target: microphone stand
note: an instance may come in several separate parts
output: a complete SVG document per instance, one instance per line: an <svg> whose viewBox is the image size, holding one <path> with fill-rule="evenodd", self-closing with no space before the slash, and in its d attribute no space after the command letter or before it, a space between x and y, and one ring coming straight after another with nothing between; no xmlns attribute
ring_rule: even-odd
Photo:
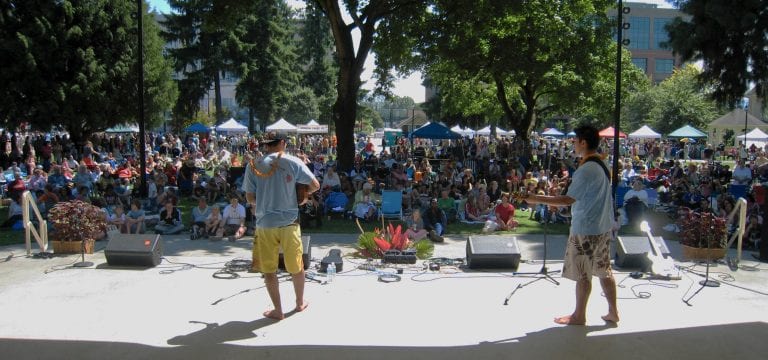
<svg viewBox="0 0 768 360"><path fill-rule="evenodd" d="M81 245L81 251L82 261L78 262L71 265L76 268L81 268L90 267L94 265L94 263L92 262L85 261L85 246L86 240L82 240Z"/></svg>
<svg viewBox="0 0 768 360"><path fill-rule="evenodd" d="M543 243L543 261L541 269L537 272L513 272L513 275L532 275L534 279L523 284L518 284L505 299L504 305L508 305L510 298L514 295L516 291L536 282L540 280L544 279L556 285L560 285L560 283L549 274L561 273L561 270L557 270L549 271L546 264L547 255L548 231L547 233L548 222L546 218L543 227L544 240ZM549 163L551 159L549 152L549 144L547 141L546 152L548 166L545 173L549 174ZM550 181L550 176L547 176L547 181Z"/></svg>

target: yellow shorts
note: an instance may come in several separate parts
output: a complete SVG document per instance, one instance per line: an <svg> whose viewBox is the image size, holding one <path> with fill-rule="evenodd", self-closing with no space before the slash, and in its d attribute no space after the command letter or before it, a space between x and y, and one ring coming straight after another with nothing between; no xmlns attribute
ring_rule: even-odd
<svg viewBox="0 0 768 360"><path fill-rule="evenodd" d="M286 271L292 274L300 273L303 269L303 247L301 239L301 230L297 223L287 226L276 228L256 228L254 247L258 247L259 267L262 273L276 273L278 267L279 249L282 246Z"/></svg>

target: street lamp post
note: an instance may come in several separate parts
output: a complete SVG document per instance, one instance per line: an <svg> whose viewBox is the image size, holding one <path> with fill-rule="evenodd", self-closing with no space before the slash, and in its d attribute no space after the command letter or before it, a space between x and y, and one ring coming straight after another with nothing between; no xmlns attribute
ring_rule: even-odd
<svg viewBox="0 0 768 360"><path fill-rule="evenodd" d="M615 96L614 123L614 131L613 158L612 167L613 171L612 184L612 194L615 199L617 190L619 169L618 168L620 138L620 117L621 95L621 82L622 60L622 45L625 43L623 37L623 29L630 24L623 23L623 14L629 12L629 8L624 9L622 0L618 0L617 15L617 41L616 46L617 50L616 59L616 73Z"/></svg>
<svg viewBox="0 0 768 360"><path fill-rule="evenodd" d="M146 196L147 192L146 179L146 140L144 94L144 75L143 52L143 0L136 0L137 8L138 46L138 93L138 103L139 145L139 151L140 170L141 174L140 179L140 187L139 192L141 196Z"/></svg>
<svg viewBox="0 0 768 360"><path fill-rule="evenodd" d="M745 151L746 151L747 146L747 140L748 122L748 118L749 98L747 97L743 97L742 100L742 106L745 112L744 134L744 143L743 143Z"/></svg>

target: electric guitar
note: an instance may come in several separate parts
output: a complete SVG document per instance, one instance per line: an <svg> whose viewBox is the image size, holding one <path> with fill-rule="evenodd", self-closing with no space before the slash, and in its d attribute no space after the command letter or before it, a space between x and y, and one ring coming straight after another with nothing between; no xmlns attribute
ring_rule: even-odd
<svg viewBox="0 0 768 360"><path fill-rule="evenodd" d="M676 268L672 259L664 257L653 236L651 233L650 228L647 221L642 221L640 225L642 231L645 232L649 241L651 249L652 250L645 254L650 265L650 271L653 277L666 280L681 280L681 276L678 269Z"/></svg>

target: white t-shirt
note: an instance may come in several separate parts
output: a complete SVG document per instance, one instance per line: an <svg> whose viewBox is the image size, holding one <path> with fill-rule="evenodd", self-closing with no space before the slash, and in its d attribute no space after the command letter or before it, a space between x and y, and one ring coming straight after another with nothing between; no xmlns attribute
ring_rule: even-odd
<svg viewBox="0 0 768 360"><path fill-rule="evenodd" d="M223 213L223 217L226 221L226 224L231 225L238 225L242 222L240 221L245 218L245 209L243 205L239 204L235 207L230 204L225 207Z"/></svg>

